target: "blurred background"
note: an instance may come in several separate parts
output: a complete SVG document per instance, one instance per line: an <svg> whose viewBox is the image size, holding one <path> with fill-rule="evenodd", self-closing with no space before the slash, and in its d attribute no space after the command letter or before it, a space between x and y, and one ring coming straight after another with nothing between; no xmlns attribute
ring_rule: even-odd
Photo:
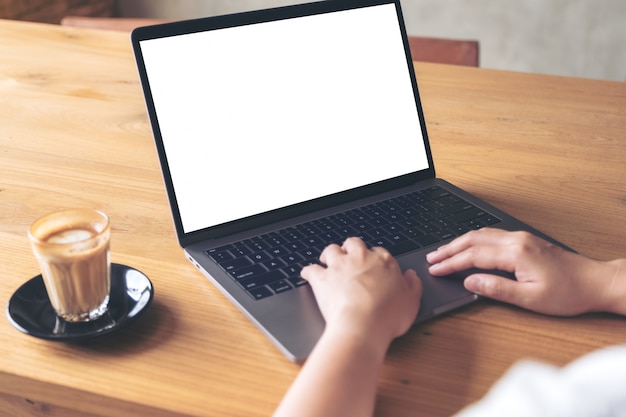
<svg viewBox="0 0 626 417"><path fill-rule="evenodd" d="M401 0L409 35L446 38L478 40L480 44L480 66L487 68L622 81L626 80L626 0ZM0 17L44 21L57 24L64 14L183 19L300 3L305 1L283 0L46 0L0 0Z"/></svg>

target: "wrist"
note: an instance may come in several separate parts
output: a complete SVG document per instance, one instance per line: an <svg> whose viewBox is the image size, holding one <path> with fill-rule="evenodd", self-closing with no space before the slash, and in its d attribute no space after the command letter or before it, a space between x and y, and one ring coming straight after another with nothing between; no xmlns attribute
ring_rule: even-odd
<svg viewBox="0 0 626 417"><path fill-rule="evenodd" d="M391 339L372 329L361 327L350 322L342 323L335 322L327 325L322 338L332 341L333 344L369 357L373 360L382 362L391 343Z"/></svg>
<svg viewBox="0 0 626 417"><path fill-rule="evenodd" d="M618 259L611 261L602 263L605 269L603 276L606 280L606 285L602 293L602 301L597 311L603 311L622 315L626 315L626 259Z"/></svg>

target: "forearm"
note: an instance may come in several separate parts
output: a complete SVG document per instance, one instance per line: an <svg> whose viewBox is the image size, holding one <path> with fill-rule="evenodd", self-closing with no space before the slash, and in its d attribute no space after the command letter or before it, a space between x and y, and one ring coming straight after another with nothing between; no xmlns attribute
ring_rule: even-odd
<svg viewBox="0 0 626 417"><path fill-rule="evenodd" d="M314 416L330 417L337 416L369 416L373 414L375 404L378 374L389 344L375 340L369 335L356 335L332 329L325 332L273 416L299 417Z"/></svg>

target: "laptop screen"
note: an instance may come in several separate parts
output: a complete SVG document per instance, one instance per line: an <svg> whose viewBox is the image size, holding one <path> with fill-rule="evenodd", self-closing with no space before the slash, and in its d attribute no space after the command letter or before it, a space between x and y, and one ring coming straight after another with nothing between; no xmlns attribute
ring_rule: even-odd
<svg viewBox="0 0 626 417"><path fill-rule="evenodd" d="M183 230L188 233L429 168L418 111L395 5L392 3L143 40L139 43Z"/></svg>

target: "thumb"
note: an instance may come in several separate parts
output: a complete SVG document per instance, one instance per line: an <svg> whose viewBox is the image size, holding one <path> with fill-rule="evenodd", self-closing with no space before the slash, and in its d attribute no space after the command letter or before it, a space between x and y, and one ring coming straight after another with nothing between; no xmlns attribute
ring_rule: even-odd
<svg viewBox="0 0 626 417"><path fill-rule="evenodd" d="M500 301L512 304L519 305L520 293L520 284L516 281L493 275L471 275L465 279L464 284L466 289L479 295Z"/></svg>
<svg viewBox="0 0 626 417"><path fill-rule="evenodd" d="M405 279L407 279L409 285L413 290L417 292L420 298L423 290L423 285L420 279L415 270L411 269L408 269L405 273Z"/></svg>

